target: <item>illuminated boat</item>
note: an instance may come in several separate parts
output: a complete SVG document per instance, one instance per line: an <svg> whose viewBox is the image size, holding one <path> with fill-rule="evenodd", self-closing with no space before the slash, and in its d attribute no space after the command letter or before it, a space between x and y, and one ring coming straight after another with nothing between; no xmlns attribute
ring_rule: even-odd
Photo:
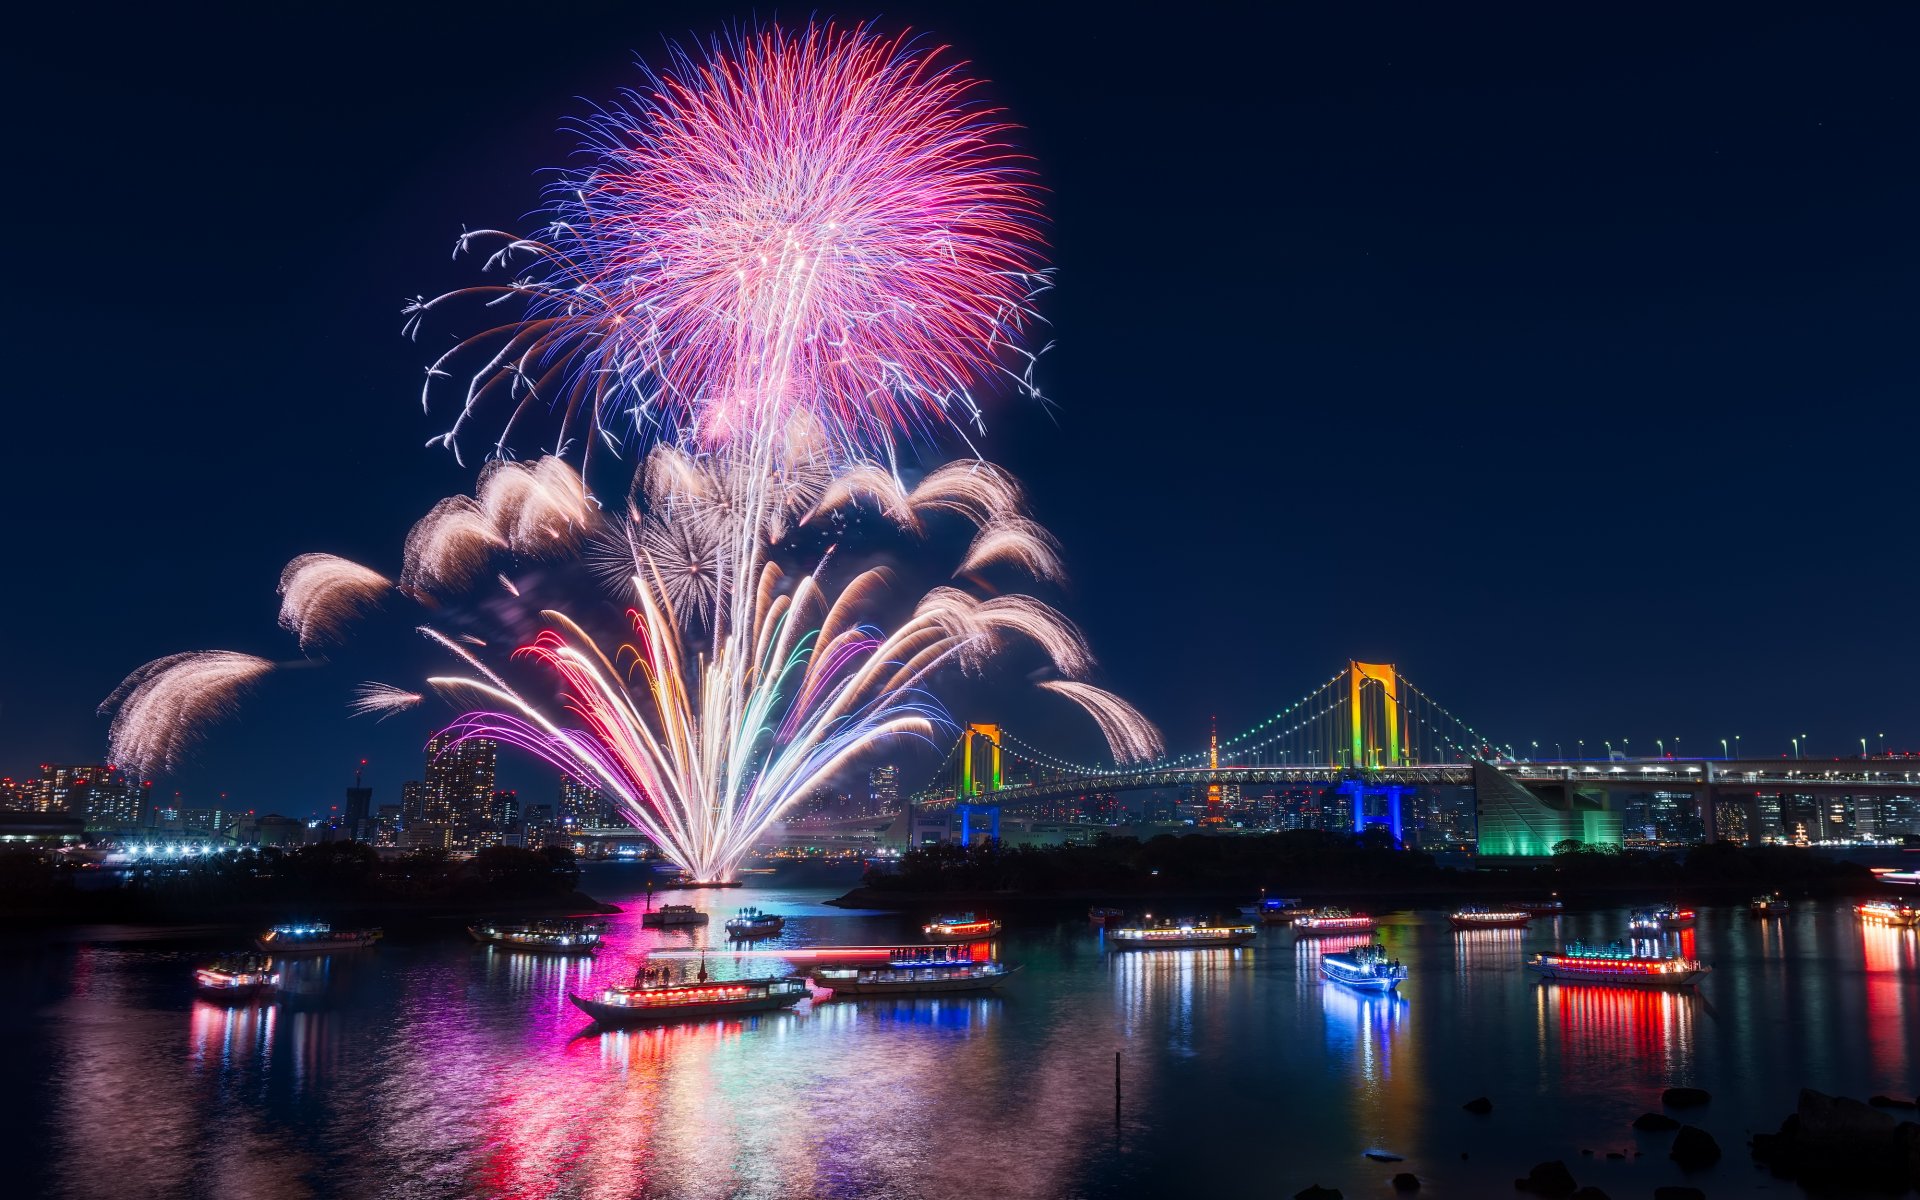
<svg viewBox="0 0 1920 1200"><path fill-rule="evenodd" d="M1757 918L1784 918L1790 913L1790 902L1777 892L1773 892L1754 897L1749 906L1750 914Z"/></svg>
<svg viewBox="0 0 1920 1200"><path fill-rule="evenodd" d="M730 939L743 940L774 936L782 932L784 928L784 916L764 912L755 906L742 909L725 923L725 930Z"/></svg>
<svg viewBox="0 0 1920 1200"><path fill-rule="evenodd" d="M978 918L973 912L952 915L943 915L923 927L923 933L932 942L964 942L981 940L993 937L1002 930L1002 921L991 918Z"/></svg>
<svg viewBox="0 0 1920 1200"><path fill-rule="evenodd" d="M1356 914L1345 908L1337 907L1326 907L1295 915L1292 924L1300 936L1315 936L1373 931L1376 924L1375 918L1367 914Z"/></svg>
<svg viewBox="0 0 1920 1200"><path fill-rule="evenodd" d="M672 882L672 886L680 888L693 889L736 888L744 886L744 881L738 879L726 880L699 880L683 873L675 878Z"/></svg>
<svg viewBox="0 0 1920 1200"><path fill-rule="evenodd" d="M1573 941L1558 952L1537 953L1526 964L1527 969L1557 982L1598 984L1616 986L1673 989L1689 987L1711 970L1705 963L1679 956L1645 952L1613 944L1596 947Z"/></svg>
<svg viewBox="0 0 1920 1200"><path fill-rule="evenodd" d="M260 950L280 955L326 953L372 947L382 936L382 930L378 928L336 930L323 921L297 924L278 925L253 939Z"/></svg>
<svg viewBox="0 0 1920 1200"><path fill-rule="evenodd" d="M1525 928L1530 922L1533 915L1522 909L1491 909L1479 906L1468 906L1450 913L1448 920L1454 929Z"/></svg>
<svg viewBox="0 0 1920 1200"><path fill-rule="evenodd" d="M982 991L998 987L1004 979L1018 969L992 959L973 959L967 949L953 945L897 949L885 965L835 965L816 968L810 974L815 986L832 990L837 995L908 995Z"/></svg>
<svg viewBox="0 0 1920 1200"><path fill-rule="evenodd" d="M564 918L545 918L533 920L511 921L488 919L466 928L475 941L516 949L558 953L591 953L599 948L606 927L603 922Z"/></svg>
<svg viewBox="0 0 1920 1200"><path fill-rule="evenodd" d="M1920 909L1907 904L1881 900L1866 902L1856 906L1856 912L1863 921L1870 923L1909 927L1920 925Z"/></svg>
<svg viewBox="0 0 1920 1200"><path fill-rule="evenodd" d="M1878 882L1899 886L1920 887L1920 870L1913 871L1887 871L1878 873Z"/></svg>
<svg viewBox="0 0 1920 1200"><path fill-rule="evenodd" d="M685 904L671 904L643 913L642 928L657 928L699 926L708 924L710 919L707 913Z"/></svg>
<svg viewBox="0 0 1920 1200"><path fill-rule="evenodd" d="M1630 915L1629 928L1633 933L1645 935L1659 932L1693 927L1697 917L1694 910L1673 906L1654 909L1636 910Z"/></svg>
<svg viewBox="0 0 1920 1200"><path fill-rule="evenodd" d="M1562 915L1565 910L1564 902L1556 897L1551 899L1523 901L1512 906L1532 916L1541 917Z"/></svg>
<svg viewBox="0 0 1920 1200"><path fill-rule="evenodd" d="M1263 898L1258 905L1241 907L1242 915L1258 919L1264 925L1291 925L1300 912L1298 898L1273 897L1275 898Z"/></svg>
<svg viewBox="0 0 1920 1200"><path fill-rule="evenodd" d="M1326 979L1360 991L1378 993L1392 992L1408 975L1407 968L1399 961L1390 959L1384 947L1376 943L1369 943L1344 952L1321 955L1319 966L1320 974Z"/></svg>
<svg viewBox="0 0 1920 1200"><path fill-rule="evenodd" d="M1106 927L1118 923L1124 916L1124 909L1112 907L1093 906L1089 910L1089 919L1091 924L1097 927Z"/></svg>
<svg viewBox="0 0 1920 1200"><path fill-rule="evenodd" d="M1111 927L1106 931L1110 946L1115 950L1226 947L1245 945L1256 937L1257 927L1250 923L1214 923L1189 920L1181 921L1167 919L1150 925Z"/></svg>
<svg viewBox="0 0 1920 1200"><path fill-rule="evenodd" d="M787 977L608 988L591 1000L569 992L569 1001L599 1024L614 1026L651 1023L790 1008L810 994L804 980L796 976Z"/></svg>
<svg viewBox="0 0 1920 1200"><path fill-rule="evenodd" d="M269 956L246 954L224 958L195 971L196 988L208 999L241 1000L277 991L281 982L281 976Z"/></svg>

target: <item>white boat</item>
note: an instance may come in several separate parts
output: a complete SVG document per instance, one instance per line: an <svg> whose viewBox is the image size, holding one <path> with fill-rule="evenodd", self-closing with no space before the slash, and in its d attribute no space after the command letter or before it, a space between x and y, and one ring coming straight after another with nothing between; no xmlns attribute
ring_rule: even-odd
<svg viewBox="0 0 1920 1200"><path fill-rule="evenodd" d="M884 966L836 965L818 967L810 973L814 985L847 996L936 994L990 990L999 986L1004 979L1018 969L992 959L973 959L965 947L938 946L897 950Z"/></svg>
<svg viewBox="0 0 1920 1200"><path fill-rule="evenodd" d="M668 904L659 909L643 913L642 926L648 928L699 926L708 924L710 919L708 914L689 905L681 904Z"/></svg>
<svg viewBox="0 0 1920 1200"><path fill-rule="evenodd" d="M1377 943L1370 943L1348 951L1322 955L1319 966L1320 974L1327 979L1362 992L1385 993L1393 991L1409 974L1405 965L1389 957L1385 948Z"/></svg>
<svg viewBox="0 0 1920 1200"><path fill-rule="evenodd" d="M1151 925L1109 927L1106 934L1110 947L1116 950L1202 948L1239 946L1254 941L1258 928L1250 923L1223 923L1191 920L1179 921L1168 919Z"/></svg>

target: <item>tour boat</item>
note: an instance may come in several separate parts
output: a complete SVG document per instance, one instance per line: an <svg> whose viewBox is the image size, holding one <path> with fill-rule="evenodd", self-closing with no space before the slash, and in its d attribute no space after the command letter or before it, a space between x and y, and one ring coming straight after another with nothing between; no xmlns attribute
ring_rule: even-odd
<svg viewBox="0 0 1920 1200"><path fill-rule="evenodd" d="M1757 918L1782 918L1788 915L1790 910L1789 900L1775 892L1757 896L1751 900L1749 908L1751 915Z"/></svg>
<svg viewBox="0 0 1920 1200"><path fill-rule="evenodd" d="M196 987L207 998L240 1000L276 991L281 983L281 974L274 969L272 958L260 955L244 954L224 958L195 971Z"/></svg>
<svg viewBox="0 0 1920 1200"><path fill-rule="evenodd" d="M1372 931L1375 927L1375 918L1367 914L1357 914L1340 907L1328 907L1299 914L1293 920L1293 926L1300 936L1314 936Z"/></svg>
<svg viewBox="0 0 1920 1200"><path fill-rule="evenodd" d="M1118 923L1124 916L1124 909L1112 907L1093 906L1089 911L1089 919L1091 924L1098 927L1105 927Z"/></svg>
<svg viewBox="0 0 1920 1200"><path fill-rule="evenodd" d="M605 929L603 922L564 918L542 918L514 921L487 919L466 928L475 941L517 949L557 953L593 953L600 945Z"/></svg>
<svg viewBox="0 0 1920 1200"><path fill-rule="evenodd" d="M1712 968L1696 960L1626 948L1619 945L1592 946L1573 941L1560 951L1535 954L1526 964L1527 969L1557 982L1652 988L1683 988L1691 986Z"/></svg>
<svg viewBox="0 0 1920 1200"><path fill-rule="evenodd" d="M1920 909L1906 904L1882 900L1866 902L1856 906L1856 912L1862 920L1871 923L1911 927L1920 924Z"/></svg>
<svg viewBox="0 0 1920 1200"><path fill-rule="evenodd" d="M1452 912L1448 919L1454 929L1476 929L1525 928L1531 921L1533 915L1522 909L1499 910L1478 906L1468 906Z"/></svg>
<svg viewBox="0 0 1920 1200"><path fill-rule="evenodd" d="M1513 906L1530 915L1538 917L1563 915L1565 908L1564 902L1558 897L1544 900L1523 901Z"/></svg>
<svg viewBox="0 0 1920 1200"><path fill-rule="evenodd" d="M753 979L607 988L592 1000L569 992L569 1001L599 1024L614 1026L657 1022L789 1008L810 994L804 980L796 976L777 978Z"/></svg>
<svg viewBox="0 0 1920 1200"><path fill-rule="evenodd" d="M1255 940L1257 929L1252 923L1217 923L1188 920L1179 922L1169 919L1150 925L1110 927L1107 934L1111 947L1116 950L1239 946Z"/></svg>
<svg viewBox="0 0 1920 1200"><path fill-rule="evenodd" d="M657 928L707 925L710 919L707 913L685 904L668 904L659 909L643 913L642 924L643 928Z"/></svg>
<svg viewBox="0 0 1920 1200"><path fill-rule="evenodd" d="M1257 905L1241 907L1240 911L1243 916L1255 918L1263 924L1274 925L1284 925L1291 924L1299 913L1299 898L1274 897L1264 898Z"/></svg>
<svg viewBox="0 0 1920 1200"><path fill-rule="evenodd" d="M784 930L784 916L764 912L756 907L748 907L741 910L726 922L725 931L731 939L741 940L775 936Z"/></svg>
<svg viewBox="0 0 1920 1200"><path fill-rule="evenodd" d="M299 924L278 925L253 939L260 950L279 955L324 953L370 947L382 937L382 930L378 928L336 930L323 921Z"/></svg>
<svg viewBox="0 0 1920 1200"><path fill-rule="evenodd" d="M1389 958L1384 947L1376 943L1369 943L1345 952L1322 955L1318 969L1325 979L1362 991L1383 993L1393 991L1408 973L1404 964Z"/></svg>
<svg viewBox="0 0 1920 1200"><path fill-rule="evenodd" d="M700 880L683 873L675 878L672 882L673 887L689 889L738 888L744 886L744 881L738 879L722 880Z"/></svg>
<svg viewBox="0 0 1920 1200"><path fill-rule="evenodd" d="M1631 915L1629 925L1631 931L1637 934L1647 934L1694 927L1696 916L1694 910L1670 906L1656 909L1636 910Z"/></svg>
<svg viewBox="0 0 1920 1200"><path fill-rule="evenodd" d="M923 927L923 933L932 942L965 942L982 940L993 937L1002 930L1002 921L991 918L977 918L973 912L952 915L943 915Z"/></svg>
<svg viewBox="0 0 1920 1200"><path fill-rule="evenodd" d="M896 949L885 966L835 965L816 968L810 973L814 986L831 990L836 995L909 995L980 991L995 988L1016 969L993 959L974 960L967 949L953 945Z"/></svg>

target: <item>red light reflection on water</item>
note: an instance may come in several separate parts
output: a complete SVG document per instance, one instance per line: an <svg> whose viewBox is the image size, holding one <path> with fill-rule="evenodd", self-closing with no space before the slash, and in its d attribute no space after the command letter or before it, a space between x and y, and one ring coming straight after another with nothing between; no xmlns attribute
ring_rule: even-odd
<svg viewBox="0 0 1920 1200"><path fill-rule="evenodd" d="M1637 988L1545 982L1536 986L1537 1015L1541 1047L1556 1046L1563 1059L1563 1072L1599 1087L1609 1084L1616 1089L1649 1087L1682 1077L1693 1054L1696 997L1689 993Z"/></svg>
<svg viewBox="0 0 1920 1200"><path fill-rule="evenodd" d="M1889 1064L1909 1061L1914 1033L1907 1011L1907 992L1920 965L1920 933L1913 929L1860 921L1864 967L1866 972L1865 995L1867 1030L1876 1062Z"/></svg>

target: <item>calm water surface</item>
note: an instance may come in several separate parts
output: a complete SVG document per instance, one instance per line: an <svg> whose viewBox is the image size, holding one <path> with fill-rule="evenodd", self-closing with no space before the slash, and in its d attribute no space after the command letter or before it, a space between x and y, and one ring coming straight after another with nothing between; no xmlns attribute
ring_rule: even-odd
<svg viewBox="0 0 1920 1200"><path fill-rule="evenodd" d="M1715 1102L1694 1118L1719 1139L1727 1158L1689 1180L1713 1196L1802 1194L1751 1167L1746 1133L1775 1127L1803 1085L1845 1094L1914 1093L1920 1068L1920 936L1862 926L1843 905L1805 906L1784 923L1752 921L1743 909L1703 909L1698 928L1671 939L1716 968L1696 997L1541 984L1519 970L1524 955L1568 938L1609 939L1624 931L1625 910L1575 914L1519 931L1451 932L1437 911L1393 914L1380 937L1412 970L1399 998L1365 998L1318 979L1317 955L1353 940L1303 941L1274 928L1245 950L1109 953L1083 919L1010 928L997 951L1025 969L992 998L810 1002L789 1013L592 1036L565 994L629 980L640 952L722 941L719 920L749 902L789 917L780 946L916 942L918 919L824 907L851 879L757 877L745 890L685 896L717 916L708 931L642 931L640 867L589 868L586 890L632 908L612 921L608 947L594 960L551 959L448 940L293 962L281 1001L228 1008L193 997L190 965L240 941L230 932L91 929L0 948L0 1002L11 1037L0 1071L13 1193L94 1196L1030 1197L1290 1194L1316 1180L1356 1196L1388 1195L1395 1170L1418 1172L1429 1196L1512 1195L1510 1180L1541 1158L1566 1158L1579 1179L1625 1198L1683 1178L1665 1158L1667 1138L1636 1136L1627 1125L1671 1084L1706 1086ZM780 973L785 964L715 952L707 961L714 976ZM1471 1117L1459 1105L1484 1093L1497 1105L1491 1118ZM1124 1088L1117 1120L1112 1071L1119 1050ZM1370 1148L1404 1156L1404 1164L1366 1161Z"/></svg>

